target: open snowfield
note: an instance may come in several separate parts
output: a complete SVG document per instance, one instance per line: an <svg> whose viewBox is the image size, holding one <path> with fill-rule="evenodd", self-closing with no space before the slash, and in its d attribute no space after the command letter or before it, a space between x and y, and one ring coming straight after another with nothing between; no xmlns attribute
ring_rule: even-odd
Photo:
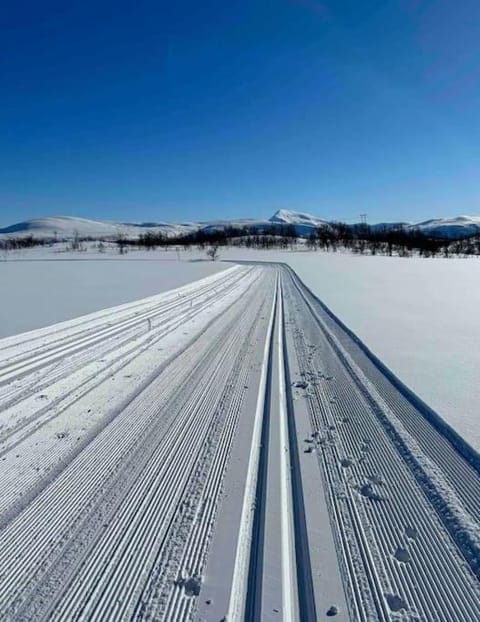
<svg viewBox="0 0 480 622"><path fill-rule="evenodd" d="M289 268L276 265L227 266L223 271L169 292L0 341L0 619L5 620L93 620L304 621L333 619L352 622L413 620L469 622L480 619L480 462L463 440L442 429L420 402L393 381L325 309Z"/></svg>
<svg viewBox="0 0 480 622"><path fill-rule="evenodd" d="M0 261L0 285L2 293L0 308L0 338L42 327L115 305L133 301L177 287L225 269L227 265L217 262L205 261L205 253L192 256L196 261L190 261L189 253L182 253L182 260L178 261L176 252L146 253L138 252L120 256L112 252L101 254L90 251L86 253L56 253L48 248L9 253L6 261Z"/></svg>
<svg viewBox="0 0 480 622"><path fill-rule="evenodd" d="M282 261L293 267L304 282L397 376L480 452L480 420L478 416L480 389L478 374L480 367L480 287L480 263L475 259L433 259L356 256L342 253L302 252L266 252L229 249L221 251L221 260ZM45 326L114 305L131 301L179 286L228 267L224 262L208 262L203 251L134 251L123 257L111 250L102 255L91 248L87 253L56 252L62 245L9 253L7 261L0 261L0 283L4 294L0 308L0 337Z"/></svg>

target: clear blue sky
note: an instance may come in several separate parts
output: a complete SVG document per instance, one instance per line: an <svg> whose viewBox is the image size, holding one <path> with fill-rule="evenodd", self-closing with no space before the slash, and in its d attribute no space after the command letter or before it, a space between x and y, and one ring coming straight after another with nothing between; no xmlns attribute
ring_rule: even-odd
<svg viewBox="0 0 480 622"><path fill-rule="evenodd" d="M279 208L304 210L326 218L353 219L367 211L369 220L418 220L441 215L480 214L480 2L476 0L276 0L64 1L5 0L0 15L0 225L41 215L61 214L121 220L175 220L268 216Z"/></svg>

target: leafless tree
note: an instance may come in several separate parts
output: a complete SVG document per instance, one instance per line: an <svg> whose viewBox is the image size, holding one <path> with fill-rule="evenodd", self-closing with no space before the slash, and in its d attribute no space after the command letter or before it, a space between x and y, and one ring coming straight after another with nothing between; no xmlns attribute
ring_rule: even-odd
<svg viewBox="0 0 480 622"><path fill-rule="evenodd" d="M217 245L212 245L207 251L207 256L213 261L214 261L219 258L218 257L219 246Z"/></svg>

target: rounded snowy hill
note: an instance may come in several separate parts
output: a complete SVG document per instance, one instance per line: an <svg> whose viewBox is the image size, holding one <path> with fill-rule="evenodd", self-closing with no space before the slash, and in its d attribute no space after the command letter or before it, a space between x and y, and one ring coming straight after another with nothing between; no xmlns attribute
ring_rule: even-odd
<svg viewBox="0 0 480 622"><path fill-rule="evenodd" d="M209 233L229 228L254 230L260 233L273 230L281 231L284 227L294 227L296 234L302 237L307 237L320 227L330 227L331 223L318 217L305 213L281 209L268 219L235 219L198 222L169 223L165 222L124 223L64 216L43 217L21 222L0 229L0 238L23 237L31 235L35 238L49 240L58 239L59 241L71 239L77 235L84 239L115 239L121 236L128 238L137 238L142 234L149 232L161 234L170 237L186 235L200 230ZM403 228L407 230L418 230L430 236L440 237L452 240L480 234L480 216L461 216L453 218L441 218L428 220L417 224L403 223L386 223L370 224L371 230L380 230L394 228Z"/></svg>
<svg viewBox="0 0 480 622"><path fill-rule="evenodd" d="M452 239L456 239L473 235L480 233L480 216L460 216L453 218L441 218L428 220L412 226L426 234L441 237Z"/></svg>
<svg viewBox="0 0 480 622"><path fill-rule="evenodd" d="M132 237L137 237L141 234L150 231L170 236L182 235L198 229L198 225L194 223L171 224L167 223L120 223L105 221L100 221L74 217L60 216L54 216L25 221L0 229L0 236L21 237L32 235L36 238L47 239L72 239L76 234L82 238L103 239L111 239L119 236Z"/></svg>

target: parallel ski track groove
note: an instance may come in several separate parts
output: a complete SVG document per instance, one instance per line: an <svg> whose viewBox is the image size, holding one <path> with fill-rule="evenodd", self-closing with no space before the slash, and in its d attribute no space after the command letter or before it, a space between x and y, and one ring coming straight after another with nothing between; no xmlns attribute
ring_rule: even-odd
<svg viewBox="0 0 480 622"><path fill-rule="evenodd" d="M66 392L29 416L23 418L15 425L0 433L0 458L8 451L53 418L62 414L66 409L100 385L110 376L114 369L116 374L141 354L159 342L181 325L185 321L193 318L210 305L210 298L196 307L194 314L188 306L185 316L180 315L168 323L162 325L162 330L144 334L143 339L139 342L134 341L130 348L116 356L100 371L96 370L89 376L81 379L81 386L76 385ZM125 343L132 342L132 337L128 336L120 343L116 343L106 351L98 352L88 352L86 361L82 361L81 368L101 356L104 356L112 351L116 351ZM36 385L31 394L44 390L48 386L71 374L72 370L66 370L44 385ZM240 287L245 275L241 275L231 285L227 292L231 293ZM25 401L26 396L22 394L15 403ZM4 409L11 408L12 403L2 403ZM23 433L26 428L27 434ZM55 410L58 406L62 407ZM72 399L68 400L71 395Z"/></svg>
<svg viewBox="0 0 480 622"><path fill-rule="evenodd" d="M13 450L24 441L33 447L36 432L166 336L181 329L182 323L206 311L211 302L225 297L216 314L144 378L118 406L93 425L78 447L59 445L52 457L58 460L47 477L38 475L7 461L0 499L0 619L13 622L64 620L192 620L199 599L191 592L201 588L232 448L244 413L245 392L261 358L260 377L245 487L227 619L231 622L263 620L265 529L277 529L266 503L269 486L269 451L279 451L282 570L283 622L309 622L317 617L300 463L301 440L297 431L290 362L296 356L300 377L308 382L305 392L315 451L309 454L318 465L345 591L351 621L418 619L427 622L471 622L480 618L479 552L480 482L478 464L437 421L372 358L353 334L308 290L289 267L278 265L233 269L157 299L130 304L35 333L32 354L28 355L29 336L0 341L0 397L10 407L8 425L0 439L0 457L14 457ZM59 382L52 403L36 406L29 399ZM275 435L273 411L278 373L279 440ZM393 556L399 546L406 548L411 559L403 563ZM392 597L404 599L407 611L395 612ZM63 393L63 381L78 372L71 389ZM91 368L101 356L107 359L101 370ZM146 320L154 320L153 330L144 331ZM44 452L40 468L53 459Z"/></svg>
<svg viewBox="0 0 480 622"><path fill-rule="evenodd" d="M263 399L262 425L256 479L256 484L253 521L249 551L248 574L244 619L256 622L261 620L261 605L265 525L266 493L268 473L269 431L270 427L271 405L271 395L273 368L272 362L273 358L274 342L273 336L278 312L278 280L275 285L275 304L268 353L266 376Z"/></svg>
<svg viewBox="0 0 480 622"><path fill-rule="evenodd" d="M262 619L262 591L265 517L267 489L269 479L268 468L269 440L271 417L271 399L274 343L273 336L277 334L279 386L281 390L280 425L280 431L285 427L283 437L285 446L279 446L280 456L282 503L282 552L283 580L282 589L288 593L284 601L283 620L297 619L304 621L316 619L316 612L307 533L304 514L303 492L298 452L297 439L290 385L290 377L286 347L284 313L284 295L281 270L278 270L279 277L277 282L275 307L272 330L276 327L276 333L272 332L268 353L266 381L263 400L262 430L256 476L255 505L249 553L248 580L245 603L244 619L254 622ZM288 541L290 521L293 527L293 542ZM287 549L293 549L293 562L286 558L290 555ZM234 620L240 619L234 616Z"/></svg>
<svg viewBox="0 0 480 622"><path fill-rule="evenodd" d="M302 622L306 622L317 619L307 529L305 517L305 508L298 447L298 441L292 395L292 386L289 363L289 355L287 345L285 319L285 314L282 313L282 322L280 328L283 344L283 360L279 362L283 367L283 373L285 381L285 391L286 411L288 427L289 445L292 485L293 521L295 536L296 568L298 588L299 610L299 617ZM282 299L283 295L283 274L282 276Z"/></svg>
<svg viewBox="0 0 480 622"><path fill-rule="evenodd" d="M99 326L105 330L111 328L110 320L115 319L116 323L123 322L137 318L140 313L144 314L153 308L158 309L177 303L187 296L198 295L220 286L238 273L238 269L232 268L201 280L198 284L194 282L180 288L138 301L124 304L89 314L87 316L61 323L59 328L55 325L26 333L23 339L16 337L7 337L0 340L0 361L5 362L0 367L2 369L8 366L10 359L3 353L9 350L15 351L7 356L11 358L28 359L33 351L41 355L52 348L59 347L68 343L87 336L99 330ZM36 341L42 342L47 339L47 345L41 342L38 346L34 345ZM161 298L156 303L152 300L157 298ZM57 335L54 339L48 338ZM15 350L21 350L16 354Z"/></svg>
<svg viewBox="0 0 480 622"><path fill-rule="evenodd" d="M322 432L326 424L335 426L346 445L343 449L339 437L327 448L335 455L333 464L324 463L327 469L338 469L340 482L343 476L339 465L341 458L358 455L358 438L378 439L373 445L375 453L369 456L369 461L378 463L374 472L386 477L389 492L396 498L404 498L401 516L387 509L386 502L365 501L358 506L367 518L359 519L356 541L358 545L364 539L364 548L375 554L368 567L370 578L376 577L375 566L380 569L382 580L372 583L372 596L376 590L380 597L376 599L378 607L382 600L381 595L390 589L395 592L401 591L407 602L421 606L427 620L433 612L436 620L469 620L473 620L480 612L478 601L478 587L467 571L459 575L458 570L462 565L459 558L455 558L453 542L448 545L448 535L439 523L434 528L429 517L428 503L420 503L421 499L427 499L414 474L405 472L405 462L400 469L404 474L400 483L398 479L398 460L403 461L397 447L383 427L379 428L377 413L365 418L365 409L371 412L372 406L359 387L352 392L352 371L335 349L335 344L304 297L306 303L327 339L328 347L332 348L333 362L338 361L335 365L335 394L327 383L321 388L334 403L322 408L312 405L315 426ZM409 524L438 537L430 537L421 564L410 563L403 566L390 558L400 542L402 531ZM346 434L338 421L330 417L323 423L315 418L315 412L321 411L354 414L354 421L360 428L355 436ZM435 575L448 578L447 585L432 586L432 579ZM371 525L371 532L376 534L373 540L361 531L361 523ZM356 481L365 481L365 476L354 464L349 470L356 475ZM404 496L407 482L417 492L412 494L413 504ZM316 404L322 403L322 395L317 386L313 386ZM422 538L421 532L418 541L409 544L407 548L414 550ZM300 285L294 281L294 290L298 292ZM389 612L383 608L385 619L389 619ZM354 499L351 510L357 504ZM329 373L334 369L331 362ZM333 495L333 504L338 502ZM356 578L350 576L350 583ZM315 369L311 368L310 373L315 373Z"/></svg>
<svg viewBox="0 0 480 622"><path fill-rule="evenodd" d="M223 364L218 363L217 369L221 374L225 374L229 367L225 365L225 362L231 358L229 352L231 352L232 342L227 340L230 345L227 350L223 349L223 353L221 359L223 361ZM170 497L171 501L171 506L172 508L176 507L178 503L178 486L174 480L171 480L173 484L172 492L174 492L174 497ZM198 403L198 398L193 393L189 398L190 408L194 408ZM192 451L192 455L187 457L189 458L188 462L192 465L191 468L194 468L196 461L197 454ZM102 606L96 611L95 615L97 619L101 619ZM195 426L192 426L191 439L192 442L195 442ZM136 491L136 498L141 499L143 492L141 495L142 486L140 486L140 489ZM132 573L135 572L135 567L131 566L129 569L129 576L132 577ZM212 387L212 378L216 376L214 374L207 383L207 387ZM107 603L111 603L113 597L104 599L104 605ZM182 425L183 419L182 417L177 423L176 421L177 427ZM207 430L209 426L204 424L199 428ZM238 331L239 332L233 333L237 335L236 339L238 340L242 332ZM180 456L183 456L183 465L185 468L185 455L180 453ZM170 452L171 458L175 458L175 455L171 453L174 450L170 448ZM209 413L212 409L207 407L204 412ZM220 351L215 357L218 361L218 356L220 356L222 349ZM238 351L238 345L237 348L234 348L233 352ZM199 441L198 438L198 433L196 441L198 446ZM237 325L241 326L242 323L238 324L238 320L236 320ZM180 462L179 456L177 456L177 461ZM211 390L209 395L214 395ZM126 583L120 582L123 586ZM172 471L173 467L170 467L170 471ZM247 300L251 297L248 295ZM125 556L124 560L128 559ZM203 438L201 435L199 439ZM84 584L83 589L86 587ZM86 493L82 491L84 495ZM175 496L175 490L177 493ZM129 507L133 507L130 504ZM167 500L164 501L166 504ZM225 360L225 355L227 357ZM167 442L167 447L169 446ZM152 516L154 514L149 514ZM187 432L184 434L187 435ZM118 587L115 589L119 589ZM155 462L158 463L158 461ZM85 594L85 592L82 593Z"/></svg>

